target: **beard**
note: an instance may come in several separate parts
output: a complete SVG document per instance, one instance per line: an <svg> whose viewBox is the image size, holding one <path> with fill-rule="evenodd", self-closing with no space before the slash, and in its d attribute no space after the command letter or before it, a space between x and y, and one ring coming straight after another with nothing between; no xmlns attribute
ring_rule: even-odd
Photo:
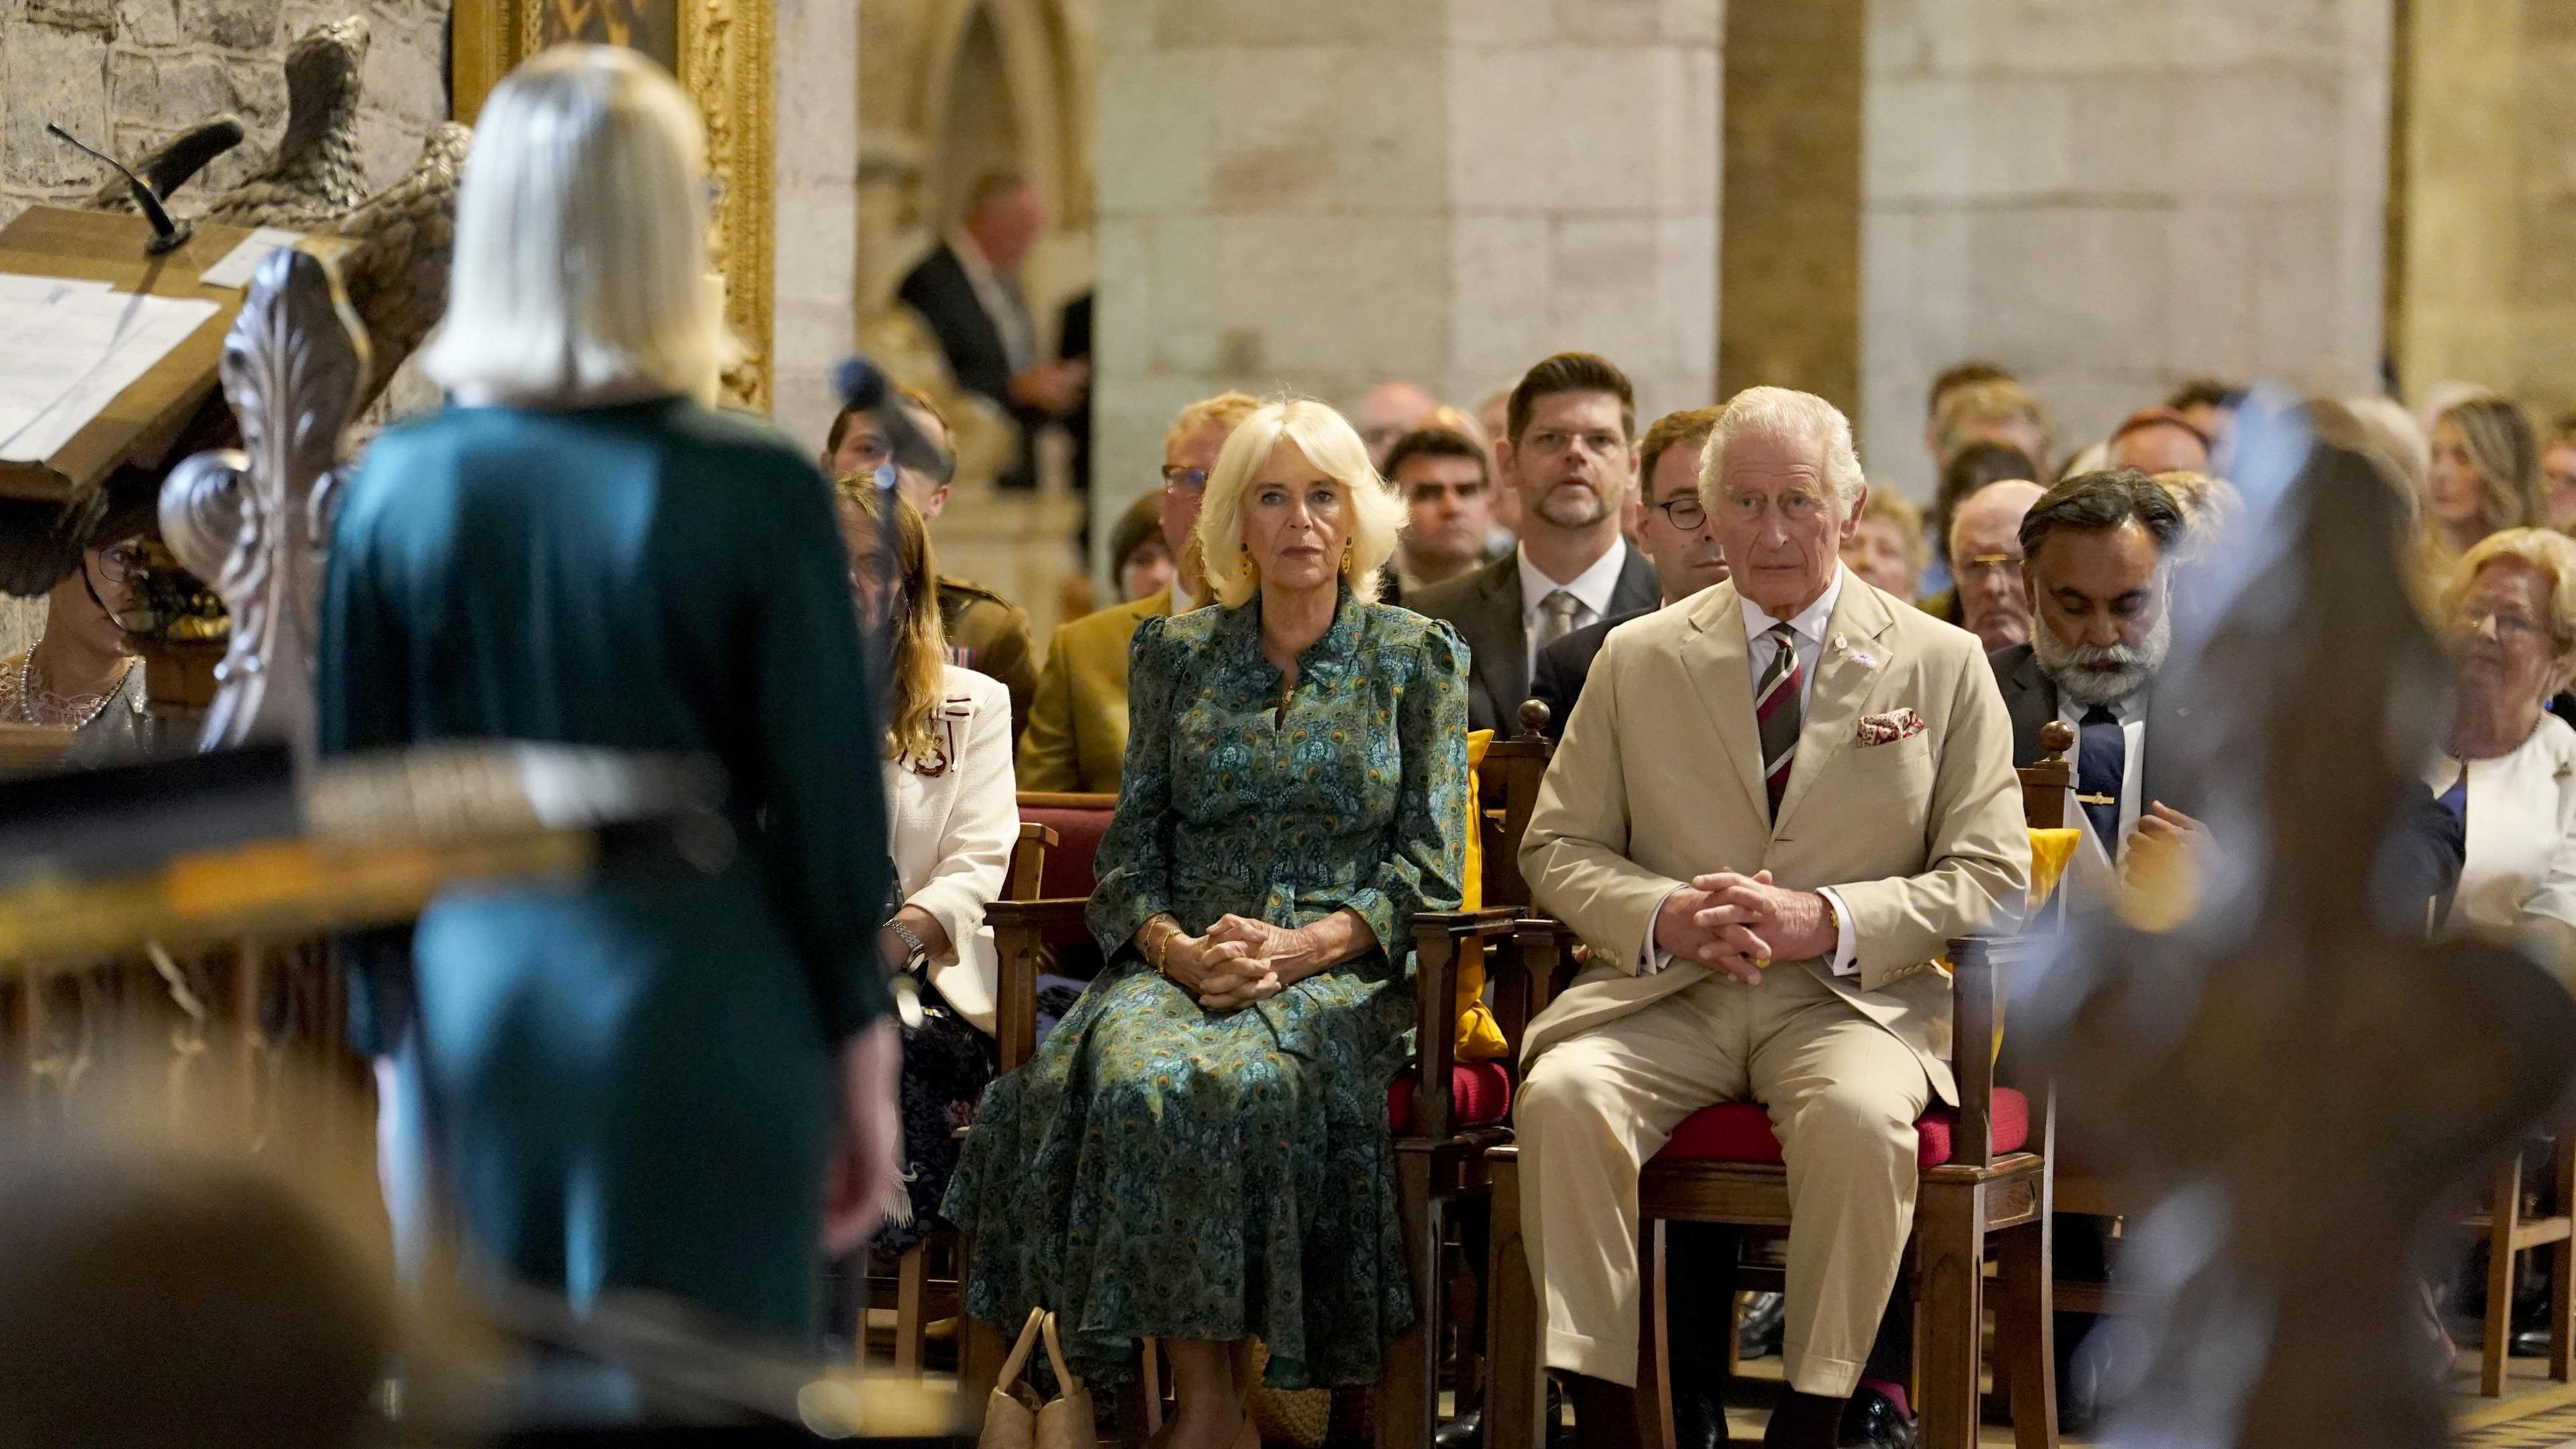
<svg viewBox="0 0 2576 1449"><path fill-rule="evenodd" d="M1570 480L1548 487L1533 510L1541 518L1558 527L1572 529L1588 527L1598 522L1609 513L1608 501L1599 489L1582 480Z"/></svg>
<svg viewBox="0 0 2576 1449"><path fill-rule="evenodd" d="M2169 654L2172 632L2170 609L2162 611L2145 637L2134 644L2103 646L2068 645L2059 640L2044 617L2034 620L2030 638L2035 656L2043 671L2069 699L2084 706L2109 705L2132 695L2156 674Z"/></svg>

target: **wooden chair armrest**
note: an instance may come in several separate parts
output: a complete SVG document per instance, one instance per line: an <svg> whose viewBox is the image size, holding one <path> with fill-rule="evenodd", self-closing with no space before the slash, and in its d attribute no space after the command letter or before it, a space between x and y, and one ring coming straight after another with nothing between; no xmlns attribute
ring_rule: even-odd
<svg viewBox="0 0 2576 1449"><path fill-rule="evenodd" d="M1455 1064L1459 1014L1457 989L1462 953L1471 952L1490 960L1487 943L1509 937L1517 925L1517 913L1506 908L1485 910L1418 913L1413 919L1416 983L1417 1050L1413 1066L1415 1089L1410 1137L1437 1139L1449 1136L1454 1110L1451 1086Z"/></svg>
<svg viewBox="0 0 2576 1449"><path fill-rule="evenodd" d="M1959 1132L1952 1161L1975 1167L1990 1167L1994 1159L1992 1108L1994 1098L1999 972L2027 955L2035 938L2019 933L1985 933L1948 942L1947 953L1952 969L1952 1064L1960 1097Z"/></svg>
<svg viewBox="0 0 2576 1449"><path fill-rule="evenodd" d="M1498 907L1472 911L1421 912L1412 918L1418 948L1426 929L1442 931L1454 939L1462 939L1470 935L1497 938L1512 936L1518 928L1524 913L1516 909Z"/></svg>
<svg viewBox="0 0 2576 1449"><path fill-rule="evenodd" d="M994 929L998 961L996 992L996 1036L999 1068L1007 1072L1026 1061L1034 1051L1037 979L1047 931L1069 924L1081 925L1087 912L1088 897L989 902L986 921Z"/></svg>

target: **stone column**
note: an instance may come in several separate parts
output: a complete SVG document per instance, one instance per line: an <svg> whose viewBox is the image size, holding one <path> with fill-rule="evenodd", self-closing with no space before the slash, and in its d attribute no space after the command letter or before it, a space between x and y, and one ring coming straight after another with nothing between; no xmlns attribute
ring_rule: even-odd
<svg viewBox="0 0 2576 1449"><path fill-rule="evenodd" d="M1180 405L1228 387L1308 393L1345 406L1376 379L1411 376L1466 407L1552 350L1585 347L1613 358L1637 380L1641 415L1707 402L1715 375L1721 0L1136 0L1103 8L1097 174L1100 278L1094 518L1105 522L1154 479L1163 430Z"/></svg>
<svg viewBox="0 0 2576 1449"><path fill-rule="evenodd" d="M776 0L775 180L773 417L780 427L818 450L838 405L830 371L853 347L855 327L859 141L858 60L860 39L857 8L850 0Z"/></svg>
<svg viewBox="0 0 2576 1449"><path fill-rule="evenodd" d="M1985 356L2016 370L2055 411L2067 451L2094 439L2184 376L2204 372L2339 393L2375 388L2380 359L2391 0L1894 0L1871 0L1865 105L1862 352L1863 458L1874 478L1927 498L1933 467L1922 446L1924 390L1937 369L1964 356Z"/></svg>
<svg viewBox="0 0 2576 1449"><path fill-rule="evenodd" d="M2496 388L2523 400L2543 423L2576 403L2576 193L2576 8L2561 0L2404 0L2410 9L2403 194L2394 342L2401 377L2412 402L2443 381L2463 381Z"/></svg>

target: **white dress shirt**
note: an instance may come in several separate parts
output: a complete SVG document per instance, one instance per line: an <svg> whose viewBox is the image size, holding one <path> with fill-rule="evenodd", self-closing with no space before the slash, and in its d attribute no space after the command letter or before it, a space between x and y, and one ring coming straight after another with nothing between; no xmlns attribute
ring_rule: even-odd
<svg viewBox="0 0 2576 1449"><path fill-rule="evenodd" d="M2135 693L2108 706L2121 726L2124 744L2122 777L2119 793L2117 840L2102 842L2080 800L2081 721L2088 708L2066 696L2061 688L2059 719L2076 732L2075 771L2066 800L2066 819L2081 831L2085 845L2070 864L2070 884L2088 899L2110 899L2093 893L2111 885L2144 810L2142 783L2146 723L2143 692Z"/></svg>
<svg viewBox="0 0 2576 1449"><path fill-rule="evenodd" d="M1567 630L1584 628L1606 617L1624 568L1628 550L1624 537L1614 537L1611 548L1573 580L1561 583L1552 579L1532 563L1524 547L1516 551L1523 602L1523 618L1527 676L1534 676L1542 629L1546 623L1545 599L1560 588L1573 594L1578 604Z"/></svg>
<svg viewBox="0 0 2576 1449"><path fill-rule="evenodd" d="M1781 646L1765 636L1777 624L1785 622L1791 627L1800 681L1802 722L1808 713L1826 632L1847 573L1839 564L1833 579L1814 602L1786 621L1772 617L1747 597L1740 600L1751 674L1750 687L1757 689ZM1815 892L1829 901L1837 922L1837 941L1830 968L1835 975L1857 975L1856 939L1850 910L1832 887L1821 887ZM1654 974L1670 964L1671 954L1656 944L1650 929L1638 974Z"/></svg>

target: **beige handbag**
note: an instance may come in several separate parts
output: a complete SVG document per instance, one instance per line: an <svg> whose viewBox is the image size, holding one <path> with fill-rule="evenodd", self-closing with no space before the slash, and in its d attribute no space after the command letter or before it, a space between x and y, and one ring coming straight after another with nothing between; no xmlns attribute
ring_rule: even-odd
<svg viewBox="0 0 2576 1449"><path fill-rule="evenodd" d="M1089 1449L1096 1442L1093 1407L1087 1390L1066 1364L1059 1339L1056 1314L1035 1308L1000 1371L995 1389L990 1393L977 1449ZM1061 1392L1060 1396L1033 1409L1036 1391L1020 1381L1026 1362L1041 1334Z"/></svg>

